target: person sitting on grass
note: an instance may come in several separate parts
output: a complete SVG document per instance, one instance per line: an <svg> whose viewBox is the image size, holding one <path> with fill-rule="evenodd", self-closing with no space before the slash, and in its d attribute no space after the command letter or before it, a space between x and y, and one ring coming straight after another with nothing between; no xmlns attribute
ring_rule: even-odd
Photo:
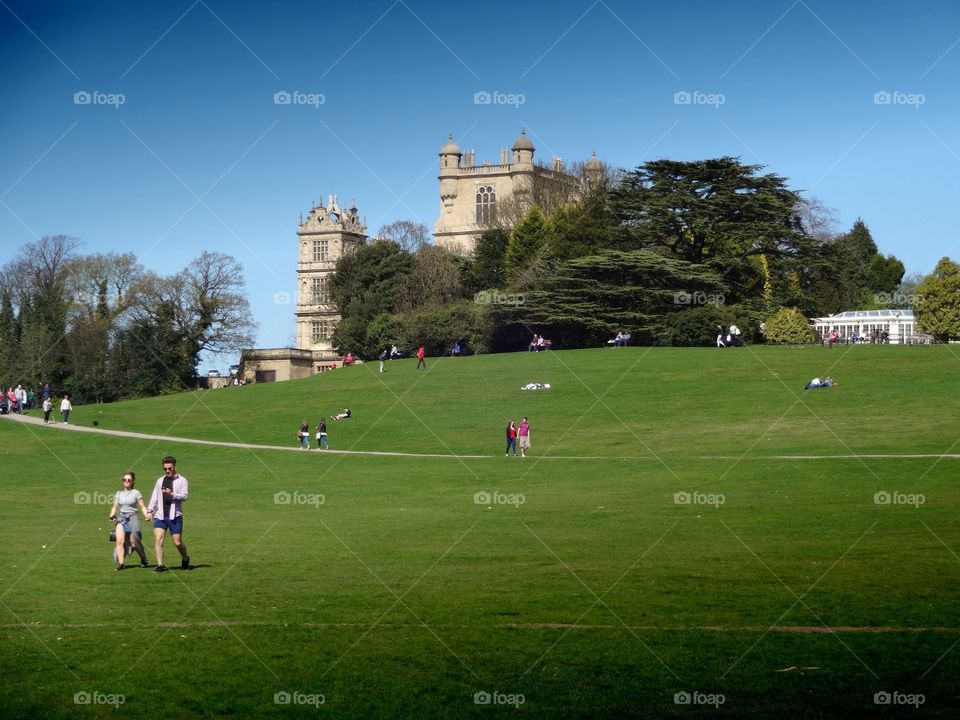
<svg viewBox="0 0 960 720"><path fill-rule="evenodd" d="M351 412L349 408L344 408L343 412L339 414L333 416L334 420L346 419L351 417Z"/></svg>

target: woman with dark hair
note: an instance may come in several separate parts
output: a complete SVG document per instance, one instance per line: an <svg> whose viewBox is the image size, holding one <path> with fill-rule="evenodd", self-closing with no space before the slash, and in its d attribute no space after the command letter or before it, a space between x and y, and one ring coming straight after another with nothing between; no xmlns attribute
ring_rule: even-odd
<svg viewBox="0 0 960 720"><path fill-rule="evenodd" d="M505 456L509 455L512 447L514 456L517 456L517 448L516 443L517 433L517 429L513 420L510 420L506 428L506 443L507 441Z"/></svg>
<svg viewBox="0 0 960 720"><path fill-rule="evenodd" d="M135 473L131 471L122 474L122 488L117 491L109 518L115 522L116 547L114 551L114 559L116 563L116 570L123 570L125 558L134 551L141 557L140 568L149 567L142 541L142 532L140 519L137 513L138 505L146 519L147 511L140 491L135 489Z"/></svg>

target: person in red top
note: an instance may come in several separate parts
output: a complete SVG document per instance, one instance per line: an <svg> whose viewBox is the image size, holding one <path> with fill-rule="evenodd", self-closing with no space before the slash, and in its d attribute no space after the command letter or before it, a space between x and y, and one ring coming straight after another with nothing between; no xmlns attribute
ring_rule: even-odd
<svg viewBox="0 0 960 720"><path fill-rule="evenodd" d="M505 456L508 456L512 447L514 456L517 456L516 437L517 439L517 429L513 420L510 420L506 429L506 443L507 441Z"/></svg>
<svg viewBox="0 0 960 720"><path fill-rule="evenodd" d="M527 418L523 417L520 425L518 431L519 445L522 457L526 458L526 452L530 447L530 427Z"/></svg>
<svg viewBox="0 0 960 720"><path fill-rule="evenodd" d="M423 346L419 346L418 350L416 355L418 359L418 363L417 367L418 371L421 367L425 368L425 350Z"/></svg>

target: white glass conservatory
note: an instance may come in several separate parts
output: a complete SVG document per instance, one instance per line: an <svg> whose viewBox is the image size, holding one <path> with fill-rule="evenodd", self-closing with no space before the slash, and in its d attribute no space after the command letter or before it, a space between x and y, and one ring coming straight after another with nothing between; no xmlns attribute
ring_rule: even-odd
<svg viewBox="0 0 960 720"><path fill-rule="evenodd" d="M933 339L929 336L920 334L916 331L914 313L912 309L886 309L882 310L868 310L846 311L830 316L812 319L811 325L822 338L826 339L830 331L835 330L839 333L841 343L869 343L888 342L892 344L927 344Z"/></svg>

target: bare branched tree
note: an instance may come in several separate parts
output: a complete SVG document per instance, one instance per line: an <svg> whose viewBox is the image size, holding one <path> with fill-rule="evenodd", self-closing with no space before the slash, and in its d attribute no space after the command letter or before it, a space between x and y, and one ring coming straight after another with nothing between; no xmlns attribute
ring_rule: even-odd
<svg viewBox="0 0 960 720"><path fill-rule="evenodd" d="M414 253L429 243L430 232L426 225L407 220L398 220L380 228L375 238L380 241L393 241L405 252Z"/></svg>

